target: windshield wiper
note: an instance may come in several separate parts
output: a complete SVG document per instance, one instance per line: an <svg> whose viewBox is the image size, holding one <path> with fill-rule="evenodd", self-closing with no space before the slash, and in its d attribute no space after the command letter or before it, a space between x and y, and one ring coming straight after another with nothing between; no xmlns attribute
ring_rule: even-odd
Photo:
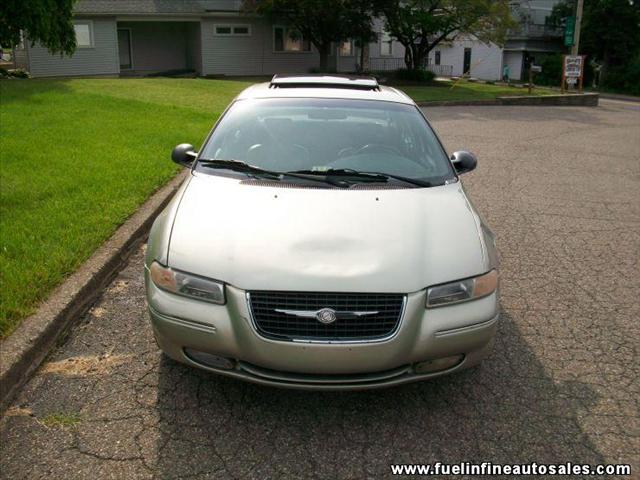
<svg viewBox="0 0 640 480"><path fill-rule="evenodd" d="M380 172L374 172L362 171L346 168L341 168L339 169L315 170L299 170L291 172L287 172L287 174L299 174L321 176L329 177L331 176L348 177L368 180L373 182L380 181L387 181L391 179L397 180L414 185L424 187L428 187L433 186L430 182L392 174Z"/></svg>
<svg viewBox="0 0 640 480"><path fill-rule="evenodd" d="M257 175L271 177L275 179L281 179L281 173L268 170L257 167L240 160L226 159L198 159L198 163L210 168L214 168L227 169L238 172L255 174Z"/></svg>
<svg viewBox="0 0 640 480"><path fill-rule="evenodd" d="M330 179L300 174L299 175L294 172L287 172L273 171L265 169L252 165L240 160L230 159L198 159L198 163L202 164L204 167L227 169L234 171L280 180L284 177L291 177L328 184L334 186L342 186Z"/></svg>

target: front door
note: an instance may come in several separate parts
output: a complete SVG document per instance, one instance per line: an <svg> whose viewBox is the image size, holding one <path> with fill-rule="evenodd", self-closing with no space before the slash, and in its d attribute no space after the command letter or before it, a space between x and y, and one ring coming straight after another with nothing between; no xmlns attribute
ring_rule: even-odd
<svg viewBox="0 0 640 480"><path fill-rule="evenodd" d="M463 74L469 74L471 65L471 48L466 48L464 49L463 70Z"/></svg>
<svg viewBox="0 0 640 480"><path fill-rule="evenodd" d="M121 70L127 70L132 68L131 47L131 31L128 29L118 29L118 38L119 60Z"/></svg>

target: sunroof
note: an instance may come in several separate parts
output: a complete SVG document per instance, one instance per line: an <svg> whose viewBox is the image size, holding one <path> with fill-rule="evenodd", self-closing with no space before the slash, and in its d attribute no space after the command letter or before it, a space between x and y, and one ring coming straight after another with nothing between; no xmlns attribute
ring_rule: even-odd
<svg viewBox="0 0 640 480"><path fill-rule="evenodd" d="M274 75L270 84L270 88L295 88L314 87L356 89L363 90L378 90L379 86L377 80L372 77L361 77L333 75L285 75L287 76Z"/></svg>

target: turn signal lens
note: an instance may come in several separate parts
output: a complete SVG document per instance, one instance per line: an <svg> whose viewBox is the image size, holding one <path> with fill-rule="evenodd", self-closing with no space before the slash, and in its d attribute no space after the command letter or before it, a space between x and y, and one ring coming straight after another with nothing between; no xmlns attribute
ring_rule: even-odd
<svg viewBox="0 0 640 480"><path fill-rule="evenodd" d="M486 296L494 292L498 287L498 274L496 270L492 270L486 274L476 278L474 288L474 298Z"/></svg>
<svg viewBox="0 0 640 480"><path fill-rule="evenodd" d="M150 275L153 282L158 287L175 293L177 291L177 287L175 279L175 274L171 269L163 267L158 263L154 261L150 268Z"/></svg>
<svg viewBox="0 0 640 480"><path fill-rule="evenodd" d="M435 286L427 289L427 308L431 308L458 303L480 298L492 294L498 287L498 274L496 270L493 270L483 275L477 277Z"/></svg>
<svg viewBox="0 0 640 480"><path fill-rule="evenodd" d="M150 268L150 277L154 284L159 288L180 295L212 303L221 304L225 304L224 284L216 281L179 271L163 266L156 262L153 262Z"/></svg>

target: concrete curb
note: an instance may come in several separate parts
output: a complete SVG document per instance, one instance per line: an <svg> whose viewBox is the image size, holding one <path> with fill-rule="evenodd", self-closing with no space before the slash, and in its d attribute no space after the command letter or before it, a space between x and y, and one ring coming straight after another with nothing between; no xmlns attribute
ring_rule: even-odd
<svg viewBox="0 0 640 480"><path fill-rule="evenodd" d="M603 99L622 101L640 103L640 96L627 95L621 94L607 93L599 92L600 97Z"/></svg>
<svg viewBox="0 0 640 480"><path fill-rule="evenodd" d="M599 93L584 93L582 94L563 94L539 96L508 96L496 97L501 105L516 105L539 106L598 106L599 100Z"/></svg>
<svg viewBox="0 0 640 480"><path fill-rule="evenodd" d="M416 102L418 106L429 106L433 107L448 106L496 106L500 105L500 101L491 99L493 100L487 100L465 101L464 100L458 101L420 101Z"/></svg>
<svg viewBox="0 0 640 480"><path fill-rule="evenodd" d="M463 101L435 101L431 102L427 101L415 102L420 106L426 107L443 106L598 106L599 98L599 93L586 93L582 94L575 94L535 96L504 96L489 100Z"/></svg>
<svg viewBox="0 0 640 480"><path fill-rule="evenodd" d="M188 176L188 171L184 171L155 193L74 273L52 292L33 315L27 317L13 333L0 344L0 413L6 409L23 384L27 381L54 347L61 336L93 303L126 262L130 255L146 237L153 221L171 199L182 182Z"/></svg>

